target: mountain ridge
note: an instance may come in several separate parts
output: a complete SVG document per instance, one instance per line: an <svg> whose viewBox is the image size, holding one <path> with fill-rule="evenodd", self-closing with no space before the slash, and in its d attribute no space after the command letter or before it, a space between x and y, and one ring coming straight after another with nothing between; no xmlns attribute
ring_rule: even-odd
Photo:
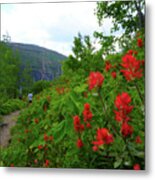
<svg viewBox="0 0 155 180"><path fill-rule="evenodd" d="M62 71L61 70L61 62L65 60L67 57L64 55L56 51L48 49L49 48L42 47L38 45L21 43L13 42L12 42L8 44L9 46L13 51L18 53L19 57L21 60L21 72L25 68L28 63L29 65L32 70L32 77L34 81L43 80L51 80L61 75Z"/></svg>

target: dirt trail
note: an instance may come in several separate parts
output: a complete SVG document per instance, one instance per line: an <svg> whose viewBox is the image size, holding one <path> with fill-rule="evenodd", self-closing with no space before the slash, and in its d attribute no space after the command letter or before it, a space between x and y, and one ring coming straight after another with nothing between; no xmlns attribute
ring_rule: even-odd
<svg viewBox="0 0 155 180"><path fill-rule="evenodd" d="M9 140L11 139L10 130L16 123L17 118L20 112L21 111L16 111L12 113L11 114L3 116L3 122L7 124L6 125L2 127L0 127L0 146L5 147L9 144Z"/></svg>

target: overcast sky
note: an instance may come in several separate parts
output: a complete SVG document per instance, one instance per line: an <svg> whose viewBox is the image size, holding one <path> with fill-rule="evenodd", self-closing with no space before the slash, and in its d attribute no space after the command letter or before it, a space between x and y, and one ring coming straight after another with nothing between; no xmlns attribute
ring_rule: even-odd
<svg viewBox="0 0 155 180"><path fill-rule="evenodd" d="M98 25L96 16L94 14L94 10L96 6L95 2L85 2L81 3L52 3L30 4L1 4L1 35L5 35L7 31L11 37L11 42L18 42L25 43L34 44L45 47L50 49L55 50L63 54L70 55L73 44L74 36L78 36L77 35L79 31L82 35L88 35L92 36L93 32L97 30L98 31L103 31L103 29ZM109 29L111 25L111 21L106 19L105 24L104 32L107 34L109 33Z"/></svg>

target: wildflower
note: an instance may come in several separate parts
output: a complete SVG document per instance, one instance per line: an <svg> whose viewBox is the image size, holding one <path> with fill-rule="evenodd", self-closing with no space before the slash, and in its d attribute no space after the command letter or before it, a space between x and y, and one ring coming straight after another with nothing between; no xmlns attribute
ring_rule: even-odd
<svg viewBox="0 0 155 180"><path fill-rule="evenodd" d="M106 63L105 70L108 71L112 68L112 66L109 61L106 61Z"/></svg>
<svg viewBox="0 0 155 180"><path fill-rule="evenodd" d="M38 148L39 150L43 148L43 146L42 145L38 145Z"/></svg>
<svg viewBox="0 0 155 180"><path fill-rule="evenodd" d="M137 46L141 48L143 46L143 42L141 38L140 38L138 39L137 40Z"/></svg>
<svg viewBox="0 0 155 180"><path fill-rule="evenodd" d="M77 141L77 146L78 148L82 148L84 144L83 143L81 139L79 138Z"/></svg>
<svg viewBox="0 0 155 180"><path fill-rule="evenodd" d="M111 75L114 79L115 79L117 75L116 72L112 72Z"/></svg>
<svg viewBox="0 0 155 180"><path fill-rule="evenodd" d="M132 111L133 107L134 106L129 106L130 101L131 103L131 98L128 93L124 92L123 93L117 96L115 102L115 106L120 110L124 110L124 112L128 114L129 113Z"/></svg>
<svg viewBox="0 0 155 180"><path fill-rule="evenodd" d="M96 141L93 141L92 143L97 146L100 146L104 144L111 144L113 141L113 135L109 133L108 129L104 128L99 129L97 130Z"/></svg>
<svg viewBox="0 0 155 180"><path fill-rule="evenodd" d="M133 132L133 127L131 126L126 122L125 121L122 125L121 130L121 132L124 137L131 136Z"/></svg>
<svg viewBox="0 0 155 180"><path fill-rule="evenodd" d="M140 170L141 169L139 164L138 163L134 165L133 168L135 170Z"/></svg>
<svg viewBox="0 0 155 180"><path fill-rule="evenodd" d="M142 76L142 69L140 69L141 61L138 60L134 57L132 55L126 54L122 59L123 64L122 62L121 66L125 69L120 70L120 72L122 72L127 81L130 81L135 79L136 78L141 78Z"/></svg>
<svg viewBox="0 0 155 180"><path fill-rule="evenodd" d="M98 146L93 146L92 150L93 148L93 151L96 151L94 152L98 151Z"/></svg>
<svg viewBox="0 0 155 180"><path fill-rule="evenodd" d="M53 141L53 136L49 136L49 140L52 141Z"/></svg>
<svg viewBox="0 0 155 180"><path fill-rule="evenodd" d="M91 124L87 122L86 126L87 128L91 128Z"/></svg>
<svg viewBox="0 0 155 180"><path fill-rule="evenodd" d="M46 135L48 134L44 134L44 141L48 141L49 139L50 138Z"/></svg>
<svg viewBox="0 0 155 180"><path fill-rule="evenodd" d="M10 167L14 167L14 166L13 162L11 165L10 163Z"/></svg>
<svg viewBox="0 0 155 180"><path fill-rule="evenodd" d="M39 122L38 118L35 118L34 121L37 125Z"/></svg>
<svg viewBox="0 0 155 180"><path fill-rule="evenodd" d="M137 136L135 141L137 144L141 144L142 142L141 138L139 137L141 136Z"/></svg>
<svg viewBox="0 0 155 180"><path fill-rule="evenodd" d="M137 51L133 50L128 50L127 54L132 55L137 55L139 53Z"/></svg>
<svg viewBox="0 0 155 180"><path fill-rule="evenodd" d="M88 82L89 86L89 90L91 90L96 87L101 87L104 80L104 76L99 72L91 72L89 76Z"/></svg>
<svg viewBox="0 0 155 180"><path fill-rule="evenodd" d="M84 122L90 121L92 119L93 115L91 111L90 110L90 106L87 102L85 105L84 103L84 108L83 112Z"/></svg>
<svg viewBox="0 0 155 180"><path fill-rule="evenodd" d="M77 115L73 117L74 122L72 123L74 123L74 127L75 131L80 132L84 130L84 125L80 123L80 119L78 115Z"/></svg>
<svg viewBox="0 0 155 180"><path fill-rule="evenodd" d="M121 122L126 121L126 122L130 120L130 116L129 118L124 110L120 110L118 111L114 111L115 115L115 117L116 121Z"/></svg>
<svg viewBox="0 0 155 180"><path fill-rule="evenodd" d="M44 166L47 167L49 166L49 160L45 160L45 162Z"/></svg>
<svg viewBox="0 0 155 180"><path fill-rule="evenodd" d="M38 164L38 160L36 158L34 161L35 164Z"/></svg>

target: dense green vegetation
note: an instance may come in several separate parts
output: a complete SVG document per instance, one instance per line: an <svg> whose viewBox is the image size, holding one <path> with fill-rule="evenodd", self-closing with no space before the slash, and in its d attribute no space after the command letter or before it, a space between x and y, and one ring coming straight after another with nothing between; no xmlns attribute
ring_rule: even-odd
<svg viewBox="0 0 155 180"><path fill-rule="evenodd" d="M63 75L51 82L50 86L35 96L33 102L20 115L18 119L17 124L12 130L12 140L10 145L6 149L2 148L1 166L34 167L71 168L87 168L110 169L145 169L145 114L144 107L145 101L144 96L145 66L145 54L144 49L145 45L144 32L143 27L139 27L137 22L137 28L129 28L133 23L126 24L124 28L129 29L119 38L114 35L106 38L103 33L94 32L94 36L100 39L101 48L95 52L89 36L82 37L80 34L74 39L73 48L73 55L70 55L67 60L63 62ZM110 2L111 8L111 12L115 12L119 3L115 2ZM104 7L98 5L97 10L103 11L106 15L105 8L108 2L102 2ZM115 42L120 42L120 52L116 51L115 46ZM132 13L138 11L132 6ZM121 2L122 6L126 7L126 2ZM129 39L127 33L132 34ZM114 15L115 19L117 23L117 16ZM127 14L124 11L123 18ZM128 2L131 6L133 2ZM119 23L123 25L124 21ZM138 21L138 18L133 20ZM98 19L101 20L102 16Z"/></svg>

